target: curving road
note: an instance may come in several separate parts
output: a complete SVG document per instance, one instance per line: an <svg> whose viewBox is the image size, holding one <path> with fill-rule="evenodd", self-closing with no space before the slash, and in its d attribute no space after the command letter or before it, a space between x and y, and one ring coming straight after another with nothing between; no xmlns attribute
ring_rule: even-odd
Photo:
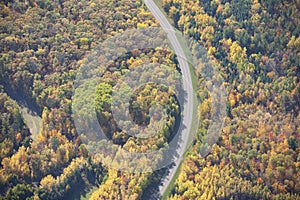
<svg viewBox="0 0 300 200"><path fill-rule="evenodd" d="M161 180L161 184L159 187L159 195L162 196L165 192L172 179L176 172L182 160L183 156L188 144L188 140L191 127L194 107L192 82L191 75L188 63L182 47L175 33L175 31L164 15L155 3L151 0L144 0L147 7L153 15L159 22L162 28L167 34L169 41L170 41L178 60L180 69L181 69L183 80L183 88L186 94L182 116L182 122L181 126L185 128L178 133L181 139L177 147L177 153L179 156L175 161L173 167L170 168L168 174Z"/></svg>

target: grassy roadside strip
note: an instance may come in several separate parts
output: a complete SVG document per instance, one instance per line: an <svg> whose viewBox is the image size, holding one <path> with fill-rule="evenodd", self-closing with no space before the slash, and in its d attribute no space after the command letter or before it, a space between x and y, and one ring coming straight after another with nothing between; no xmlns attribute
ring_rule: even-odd
<svg viewBox="0 0 300 200"><path fill-rule="evenodd" d="M161 200L166 200L169 196L170 195L172 190L179 175L182 164L182 162L181 162L177 170L171 180L171 181L162 197L161 196Z"/></svg>
<svg viewBox="0 0 300 200"><path fill-rule="evenodd" d="M162 4L163 3L159 0L153 0L160 10L165 16L169 23L174 27L175 27L174 21L169 18L167 14L164 10Z"/></svg>
<svg viewBox="0 0 300 200"><path fill-rule="evenodd" d="M37 139L39 132L40 134L42 120L41 117L36 114L31 114L31 111L26 107L22 105L19 105L20 112L23 118L30 131L32 139Z"/></svg>
<svg viewBox="0 0 300 200"><path fill-rule="evenodd" d="M189 134L188 141L188 147L183 156L183 160L184 160L188 153L191 147L192 142L195 138L194 137L198 128L198 119L197 113L198 107L197 96L195 95L193 96L193 100L194 108L192 115L193 115L193 119L197 119L197 120L193 120L191 126L191 130ZM185 56L189 59L190 58L189 54L189 50L184 40L183 34L178 30L175 28L173 20L171 20L162 7L162 3L158 0L153 0L159 8L169 22L173 27L175 31L175 33L180 44L183 49ZM183 162L181 162L170 182L170 183L167 188L161 199L163 200L167 199L171 192L179 175L181 169L182 163ZM193 67L191 62L188 60L188 64L190 69L192 82L192 86L194 91L197 92L197 78L195 73L194 72L194 67Z"/></svg>

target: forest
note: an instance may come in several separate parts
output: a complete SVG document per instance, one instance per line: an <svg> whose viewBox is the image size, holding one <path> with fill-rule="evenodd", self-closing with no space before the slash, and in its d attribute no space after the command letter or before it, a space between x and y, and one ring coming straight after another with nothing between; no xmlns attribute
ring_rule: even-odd
<svg viewBox="0 0 300 200"><path fill-rule="evenodd" d="M177 87L170 71L181 74L176 54L166 47L135 49L111 60L108 68L103 73L95 89L91 91L79 87L79 93L73 93L80 70L88 63L88 55L96 55L98 45L128 30L160 27L142 0L81 0L2 0L0 5L0 188L0 199L148 199L150 194L155 192L166 169L144 173L118 170L106 165L107 157L100 144L87 141L86 133L82 134L76 128L76 114L88 118L90 113L82 109L93 107L84 101L88 95L94 97L95 113L106 138L116 145L116 157L121 156L123 148L129 152L148 152L167 146L174 136L181 114L180 101L172 90L154 83L146 84L136 89L131 97L121 76L142 66L152 80L167 80L171 86ZM296 0L291 1L275 0L155 0L176 28L187 38L191 38L206 49L210 59L214 61L224 81L227 93L226 115L220 136L207 156L200 155L211 119L213 99L200 72L195 70L198 105L196 109L199 121L194 142L187 151L174 181L166 195L167 199L300 199L300 25L300 2ZM129 113L136 125L144 127L154 122L149 118L151 107L154 118L161 119L156 113L162 108L152 105L161 105L166 112L165 123L159 132L151 125L147 130L155 134L146 140L127 134L119 127L114 118L114 113L122 113L125 106L121 103L114 107L113 99L114 89L125 85L120 92L130 99ZM20 99L28 103L28 107L34 109L42 120L40 133L35 137L31 134L28 124L22 115L19 104ZM137 135L142 134L125 119L122 124ZM146 168L159 162L160 158L153 162L145 161L141 167ZM120 159L118 165L130 166L130 162ZM142 82L145 77L136 76L136 82ZM101 151L97 155L92 151ZM74 105L78 112L74 113Z"/></svg>
<svg viewBox="0 0 300 200"><path fill-rule="evenodd" d="M299 77L300 73L299 46L300 39L299 18L299 2L268 1L183 1L163 0L162 5L165 11L173 21L174 25L187 36L198 40L208 51L216 61L227 85L228 96L227 115L221 136L209 155L203 159L198 153L209 122L210 105L212 101L210 97L204 95L205 88L199 91L199 97L201 101L198 111L201 123L198 132L196 143L184 161L177 179L169 195L169 199L299 199L300 188L299 179L299 138L300 128L299 101L300 93ZM199 73L199 84L203 81Z"/></svg>

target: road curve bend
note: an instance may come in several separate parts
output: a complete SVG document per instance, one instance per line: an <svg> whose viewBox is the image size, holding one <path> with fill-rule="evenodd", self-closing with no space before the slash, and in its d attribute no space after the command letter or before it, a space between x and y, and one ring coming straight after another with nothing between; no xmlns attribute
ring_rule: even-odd
<svg viewBox="0 0 300 200"><path fill-rule="evenodd" d="M186 95L185 100L183 106L184 106L182 114L182 120L181 122L184 129L178 133L181 139L178 145L176 150L179 157L175 161L173 167L170 168L168 174L162 178L161 183L159 187L159 196L162 196L165 192L177 170L183 158L183 155L187 147L190 130L191 129L194 106L193 97L193 92L191 75L189 66L185 55L182 47L175 33L175 30L158 7L153 0L144 0L145 4L149 10L153 15L159 22L161 27L167 34L167 36L173 47L175 53L177 57L182 74L183 79L183 88Z"/></svg>

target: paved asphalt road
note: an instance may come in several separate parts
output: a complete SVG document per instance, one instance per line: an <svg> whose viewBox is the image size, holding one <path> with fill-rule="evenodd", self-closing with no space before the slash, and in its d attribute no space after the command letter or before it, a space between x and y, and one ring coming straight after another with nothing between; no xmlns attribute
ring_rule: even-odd
<svg viewBox="0 0 300 200"><path fill-rule="evenodd" d="M161 184L159 187L159 195L162 196L166 190L179 166L182 160L183 155L186 149L188 144L188 140L192 122L193 111L194 109L192 81L190 71L186 57L173 28L164 15L161 11L153 1L154 0L144 0L147 7L159 22L163 30L166 32L176 54L179 62L179 66L181 70L183 79L183 88L186 94L182 116L182 126L185 127L183 130L178 133L181 139L179 143L177 148L177 152L179 156L175 161L175 165L169 169L169 173L161 180Z"/></svg>

